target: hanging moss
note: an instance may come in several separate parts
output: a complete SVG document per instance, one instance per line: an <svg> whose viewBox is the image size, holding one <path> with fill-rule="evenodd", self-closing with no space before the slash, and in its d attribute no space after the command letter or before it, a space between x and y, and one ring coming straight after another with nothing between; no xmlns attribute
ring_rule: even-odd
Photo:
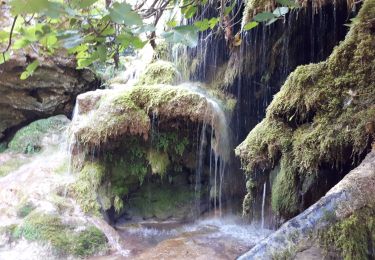
<svg viewBox="0 0 375 260"><path fill-rule="evenodd" d="M97 162L92 162L90 163L86 163L81 171L78 176L78 180L73 184L73 192L77 200L81 207L84 212L89 212L95 214L99 214L100 206L98 202L97 196L97 192L102 182L105 175L105 167Z"/></svg>
<svg viewBox="0 0 375 260"><path fill-rule="evenodd" d="M103 233L95 227L91 226L81 231L75 231L73 227L63 223L59 217L54 215L49 215L37 212L35 212L27 216L22 224L14 230L14 237L18 238L23 237L28 240L33 241L38 241L44 243L48 243L61 255L73 255L81 257L84 257L92 255L98 252L106 250L107 246L107 240Z"/></svg>
<svg viewBox="0 0 375 260"><path fill-rule="evenodd" d="M292 178L283 178L294 171L299 183L304 181L304 177L317 173L323 165L339 170L351 159L353 164L357 163L357 159L369 150L371 141L374 140L375 110L375 42L372 21L375 10L375 2L371 0L366 0L345 39L333 52L327 60L317 64L311 64L298 67L288 78L268 108L266 118L252 130L244 142L236 148L236 154L241 158L243 167L249 176L257 169L269 172L279 160L288 162L288 167L291 171L280 171L284 176L277 177L276 183L282 181L286 187L294 188L293 194L300 194L298 189L303 186L302 182L296 185L286 180L296 180ZM283 202L279 200L289 200L291 196L281 196L272 194L274 203L281 205L290 205L288 201ZM279 214L283 207L273 207ZM274 192L280 193L280 191L276 184Z"/></svg>
<svg viewBox="0 0 375 260"><path fill-rule="evenodd" d="M160 152L156 150L150 150L148 153L147 157L152 170L152 173L155 174L159 174L162 176L164 176L170 163L170 161L168 156L169 155L164 152Z"/></svg>
<svg viewBox="0 0 375 260"><path fill-rule="evenodd" d="M280 170L275 179L272 185L272 199L271 203L273 211L278 213L283 216L287 218L291 218L298 212L299 208L299 202L298 189L297 185L298 185L296 173L292 167L290 167L288 162L282 160Z"/></svg>
<svg viewBox="0 0 375 260"><path fill-rule="evenodd" d="M372 208L363 208L349 217L332 226L327 230L320 232L320 242L327 254L329 252L345 260L360 259L374 259L375 255L375 210Z"/></svg>
<svg viewBox="0 0 375 260"><path fill-rule="evenodd" d="M161 60L158 60L148 65L146 69L140 77L139 80L138 85L142 85L165 84L176 84L178 80L179 74L173 63Z"/></svg>

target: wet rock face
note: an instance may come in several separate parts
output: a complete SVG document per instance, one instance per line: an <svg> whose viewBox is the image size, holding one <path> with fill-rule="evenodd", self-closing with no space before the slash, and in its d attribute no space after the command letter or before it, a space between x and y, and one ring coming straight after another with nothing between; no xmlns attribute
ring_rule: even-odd
<svg viewBox="0 0 375 260"><path fill-rule="evenodd" d="M74 63L68 59L41 60L41 66L35 72L33 76L25 80L20 80L20 75L25 69L31 59L37 58L37 54L33 54L33 58L27 53L19 53L18 55L0 66L0 139L6 135L8 129L14 128L32 121L36 119L58 114L64 114L68 115L73 111L75 97L80 93L92 89L96 82L95 78L86 71L78 71L74 69Z"/></svg>
<svg viewBox="0 0 375 260"><path fill-rule="evenodd" d="M70 115L73 109L75 97L79 94L88 91L98 84L92 73L84 70L75 70L75 60L59 50L52 57L44 57L39 51L38 45L32 48L30 47L20 50L15 50L12 55L10 60L0 65L0 140L4 138L10 130L29 123L34 120L47 117L52 115L63 114ZM9 7L4 4L0 5L0 12L2 16L0 19L0 29L7 27L12 23L12 18L9 14ZM40 66L30 78L21 81L20 76L27 66L35 60L39 60ZM7 45L1 44L0 50L6 49Z"/></svg>

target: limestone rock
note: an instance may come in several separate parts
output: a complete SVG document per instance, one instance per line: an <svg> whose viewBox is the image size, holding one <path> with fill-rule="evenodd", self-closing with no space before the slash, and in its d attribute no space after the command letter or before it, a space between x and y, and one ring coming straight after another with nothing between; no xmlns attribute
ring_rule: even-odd
<svg viewBox="0 0 375 260"><path fill-rule="evenodd" d="M63 114L70 115L73 109L75 97L80 93L90 90L96 81L94 75L87 70L75 70L75 59L62 51L56 51L53 56L43 56L39 50L39 46L35 45L21 50L13 50L10 60L0 65L0 140L7 134L7 129L17 128L34 120L47 117L52 115ZM0 29L7 27L11 24L12 18L9 12L9 6L4 3L0 5L1 20L0 21ZM21 73L25 70L26 66L36 59L39 61L39 66L32 76L23 81L20 78ZM6 48L3 43L0 47L1 51Z"/></svg>

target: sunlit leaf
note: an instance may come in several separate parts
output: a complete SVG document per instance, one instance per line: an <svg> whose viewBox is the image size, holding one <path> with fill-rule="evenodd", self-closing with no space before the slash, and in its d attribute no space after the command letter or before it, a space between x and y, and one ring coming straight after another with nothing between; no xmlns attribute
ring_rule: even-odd
<svg viewBox="0 0 375 260"><path fill-rule="evenodd" d="M49 4L48 0L14 0L10 1L11 11L13 15L26 14L39 13L43 11L47 8Z"/></svg>
<svg viewBox="0 0 375 260"><path fill-rule="evenodd" d="M71 2L73 6L73 7L78 8L79 8L83 9L89 7L98 1L99 0L72 0Z"/></svg>
<svg viewBox="0 0 375 260"><path fill-rule="evenodd" d="M29 77L33 75L34 71L38 68L39 64L39 62L40 61L36 60L34 61L26 67L25 71L21 74L20 79L23 80L28 78Z"/></svg>
<svg viewBox="0 0 375 260"><path fill-rule="evenodd" d="M167 22L166 25L170 27L174 27L177 26L177 21L175 20L171 20Z"/></svg>
<svg viewBox="0 0 375 260"><path fill-rule="evenodd" d="M122 23L129 26L134 25L142 25L142 20L139 14L135 12L131 9L131 5L130 5L126 3L119 3L117 2L113 4L112 8L110 8L110 12L109 14L112 21L116 23L122 24Z"/></svg>
<svg viewBox="0 0 375 260"><path fill-rule="evenodd" d="M208 19L204 19L204 20L194 22L194 25L197 27L199 31L204 31L210 28L209 20Z"/></svg>
<svg viewBox="0 0 375 260"><path fill-rule="evenodd" d="M259 23L255 21L252 21L248 23L243 27L243 30L250 30L256 27Z"/></svg>
<svg viewBox="0 0 375 260"><path fill-rule="evenodd" d="M197 7L193 5L189 5L183 12L185 16L185 18L189 19L193 17L197 11Z"/></svg>
<svg viewBox="0 0 375 260"><path fill-rule="evenodd" d="M6 53L0 53L0 64L2 64L10 59L10 56L8 52L4 52Z"/></svg>
<svg viewBox="0 0 375 260"><path fill-rule="evenodd" d="M210 19L209 22L210 29L212 29L216 26L219 21L219 18L215 17L214 17Z"/></svg>

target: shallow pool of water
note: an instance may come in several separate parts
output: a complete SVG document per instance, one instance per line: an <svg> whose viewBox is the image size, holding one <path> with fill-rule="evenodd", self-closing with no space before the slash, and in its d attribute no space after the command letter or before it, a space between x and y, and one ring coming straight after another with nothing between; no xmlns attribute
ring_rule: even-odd
<svg viewBox="0 0 375 260"><path fill-rule="evenodd" d="M272 231L266 229L262 229L258 226L254 225L245 224L240 218L232 216L228 216L220 218L210 217L190 223L179 223L175 221L166 221L162 222L152 221L146 221L134 223L128 223L118 224L116 228L123 240L124 247L128 250L129 255L125 256L113 256L104 259L210 259L234 259L250 249L257 242L269 235Z"/></svg>

